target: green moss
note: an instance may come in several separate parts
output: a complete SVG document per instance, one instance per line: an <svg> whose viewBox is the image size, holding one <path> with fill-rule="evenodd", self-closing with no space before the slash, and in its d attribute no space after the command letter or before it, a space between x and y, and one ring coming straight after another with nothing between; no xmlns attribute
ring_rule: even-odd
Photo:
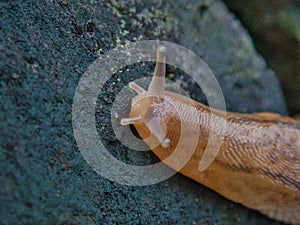
<svg viewBox="0 0 300 225"><path fill-rule="evenodd" d="M300 25L299 27L300 21L300 10L298 9L289 9L291 10L286 10L281 12L279 16L279 20L282 26L292 35L300 42Z"/></svg>

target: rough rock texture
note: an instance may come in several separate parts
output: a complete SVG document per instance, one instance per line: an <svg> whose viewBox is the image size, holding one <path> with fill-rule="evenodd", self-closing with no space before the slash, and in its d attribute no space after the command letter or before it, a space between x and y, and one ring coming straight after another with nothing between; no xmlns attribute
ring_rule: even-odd
<svg viewBox="0 0 300 225"><path fill-rule="evenodd" d="M292 114L300 113L300 25L300 2L297 0L279 0L275 1L261 0L244 1L236 0L225 0L226 4L231 8L242 21L242 23L246 26L254 40L255 45L266 59L270 68L274 69L277 74L282 85L286 98L289 111Z"/></svg>
<svg viewBox="0 0 300 225"><path fill-rule="evenodd" d="M246 32L219 1L176 1L177 3L154 1L79 1L9 1L0 3L1 27L0 76L1 119L0 128L0 224L249 224L280 224L258 213L227 200L204 187L178 174L170 179L156 185L141 187L131 187L119 185L100 176L89 166L80 153L73 135L71 110L74 92L81 76L91 63L100 55L120 44L136 40L159 39L173 41L192 49L206 61L218 77L230 110L244 112L270 110L285 114L286 110L279 85L273 73L267 69L263 60L255 51ZM157 160L151 152L142 153L126 149L116 138L110 126L110 108L116 94L131 80L152 73L153 63L129 65L127 70L116 74L109 81L99 96L96 119L99 124L99 134L114 156L121 160L137 164L141 163L151 164ZM193 98L203 99L193 83L182 78L179 71L175 71L175 77L190 93Z"/></svg>

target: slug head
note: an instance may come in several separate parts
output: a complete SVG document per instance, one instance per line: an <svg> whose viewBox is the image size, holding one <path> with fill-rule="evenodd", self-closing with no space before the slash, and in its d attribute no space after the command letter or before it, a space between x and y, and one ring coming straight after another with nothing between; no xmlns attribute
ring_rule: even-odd
<svg viewBox="0 0 300 225"><path fill-rule="evenodd" d="M170 92L166 94L165 89L166 84L165 77L166 47L160 46L157 50L157 58L155 70L150 84L147 91L132 81L128 86L138 93L132 100L130 116L121 120L121 125L126 125L133 124L141 137L159 158L176 170L180 170L182 166L186 163L193 154L196 148L202 157L199 163L199 171L203 171L212 163L219 149L215 150L210 148L206 149L208 142L210 127L205 123L201 126L196 122L200 120L194 117L201 113L202 121L210 121L210 109L207 107L184 96ZM185 118L194 118L195 123L185 122L181 121ZM185 107L184 111L179 109ZM201 134L201 141L198 140ZM166 151L161 151L163 147ZM199 127L204 128L199 130ZM178 152L175 154L172 152Z"/></svg>
<svg viewBox="0 0 300 225"><path fill-rule="evenodd" d="M166 52L166 48L163 46L159 46L157 50L157 57L155 70L154 75L147 91L132 81L129 85L130 88L137 92L138 95L133 98L131 106L130 118L123 118L120 123L123 125L133 124L143 139L152 149L159 145L165 148L170 147L170 139L166 137L166 127L163 119L161 116L161 111L156 109L165 103L165 72Z"/></svg>

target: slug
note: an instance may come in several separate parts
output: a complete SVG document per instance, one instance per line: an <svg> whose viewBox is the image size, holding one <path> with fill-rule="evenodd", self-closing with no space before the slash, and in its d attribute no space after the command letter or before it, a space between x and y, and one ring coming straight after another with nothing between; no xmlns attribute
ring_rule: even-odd
<svg viewBox="0 0 300 225"><path fill-rule="evenodd" d="M271 218L291 224L300 224L300 123L292 118L269 112L243 114L212 109L187 97L171 92L165 91L165 73L166 49L163 45L157 48L157 57L154 75L147 91L133 82L129 83L130 88L137 92L137 96L133 98L129 118L123 118L120 124L125 125L133 124L141 137L149 146L156 155L170 167L179 170L180 173L213 190L232 201L239 203L249 208L259 211ZM226 119L226 127L223 134L212 140L216 143L221 143L219 148L212 160L208 160L204 169L199 169L199 162L207 160L204 156L210 134L211 127L210 122L214 123L216 127ZM185 156L192 146L194 151L183 167L178 169L177 161ZM179 157L166 160L175 150L179 152ZM190 143L195 142L195 136L197 141L193 147ZM184 126L185 132L181 134Z"/></svg>

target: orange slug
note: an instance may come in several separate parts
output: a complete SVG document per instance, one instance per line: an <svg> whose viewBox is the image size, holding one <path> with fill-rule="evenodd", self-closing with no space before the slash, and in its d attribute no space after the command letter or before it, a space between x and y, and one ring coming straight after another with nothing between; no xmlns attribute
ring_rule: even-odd
<svg viewBox="0 0 300 225"><path fill-rule="evenodd" d="M293 224L300 224L300 123L294 119L269 112L246 114L235 113L212 109L187 97L171 92L165 91L165 73L166 49L163 45L157 48L157 60L154 75L147 91L133 82L129 83L130 88L136 91L139 95L133 98L129 117L121 120L122 125L133 124L141 137L164 163L188 177L208 187L229 199L252 209L257 210L271 218ZM221 145L213 158L207 162L205 169L200 169L199 164L204 157L210 134L211 128L210 121L217 127L226 119L226 127L223 135L216 135L213 141ZM181 168L177 167L178 161L187 156L187 152L194 147L192 156L188 158L186 164ZM167 159L177 149L177 158ZM183 127L186 132L181 132ZM196 140L196 145L192 144Z"/></svg>

